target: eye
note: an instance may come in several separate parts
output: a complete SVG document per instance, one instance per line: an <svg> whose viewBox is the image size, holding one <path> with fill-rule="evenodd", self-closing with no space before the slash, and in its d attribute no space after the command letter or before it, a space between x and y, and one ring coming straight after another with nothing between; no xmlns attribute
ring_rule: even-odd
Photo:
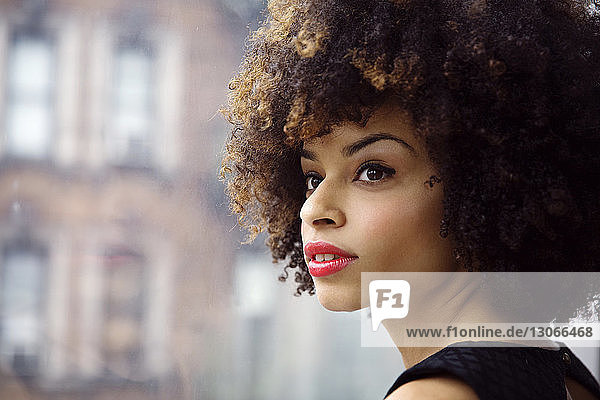
<svg viewBox="0 0 600 400"><path fill-rule="evenodd" d="M368 162L369 163L362 164L357 171L355 180L362 181L371 182L375 182L380 181L388 177L392 176L397 172L393 169L376 163Z"/></svg>
<svg viewBox="0 0 600 400"><path fill-rule="evenodd" d="M313 172L310 172L305 175L306 183L306 187L307 191L311 191L316 189L323 179L321 176Z"/></svg>

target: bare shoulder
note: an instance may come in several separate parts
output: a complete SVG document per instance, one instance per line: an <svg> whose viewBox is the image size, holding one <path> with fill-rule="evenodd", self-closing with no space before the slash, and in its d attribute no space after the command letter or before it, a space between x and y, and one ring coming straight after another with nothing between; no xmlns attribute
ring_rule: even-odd
<svg viewBox="0 0 600 400"><path fill-rule="evenodd" d="M388 400L411 400L415 399L430 400L479 400L479 398L473 389L463 381L451 375L439 375L431 377L425 378L412 381L401 386L385 399Z"/></svg>

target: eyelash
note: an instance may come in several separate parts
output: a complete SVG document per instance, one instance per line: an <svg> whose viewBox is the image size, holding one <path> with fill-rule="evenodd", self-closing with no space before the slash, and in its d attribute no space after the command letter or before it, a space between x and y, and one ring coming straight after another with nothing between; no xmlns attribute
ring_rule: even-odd
<svg viewBox="0 0 600 400"><path fill-rule="evenodd" d="M312 191L316 189L317 188L310 188L309 185L309 180L310 178L323 179L318 173L314 172L309 172L305 174L305 181L306 189L307 193Z"/></svg>
<svg viewBox="0 0 600 400"><path fill-rule="evenodd" d="M359 166L359 167L355 173L355 176L352 181L357 181L364 171L370 169L374 169L380 171L384 173L384 175L381 179L372 181L365 180L361 180L361 182L366 182L363 184L371 185L376 184L394 175L396 172L393 168L387 167L375 162L366 162ZM305 174L306 189L307 193L314 191L317 188L310 188L309 181L310 178L323 179L318 173L312 171Z"/></svg>
<svg viewBox="0 0 600 400"><path fill-rule="evenodd" d="M384 180L394 175L397 172L393 168L387 167L375 162L365 162L358 168L355 174L353 181L357 181L364 171L370 169L374 169L383 172L385 175L381 179L373 181L362 181L365 182L372 182L368 184L373 184Z"/></svg>

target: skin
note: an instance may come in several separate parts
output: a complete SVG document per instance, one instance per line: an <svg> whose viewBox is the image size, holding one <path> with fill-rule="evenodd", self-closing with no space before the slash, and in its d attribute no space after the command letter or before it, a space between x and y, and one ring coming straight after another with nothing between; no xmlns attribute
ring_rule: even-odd
<svg viewBox="0 0 600 400"><path fill-rule="evenodd" d="M408 115L393 106L384 106L372 116L364 128L355 124L343 124L334 128L331 134L309 140L304 145L304 155L301 160L302 168L307 178L307 198L301 210L303 244L309 241L326 241L358 257L352 264L335 274L323 277L313 277L319 302L326 308L333 311L353 311L361 308L360 295L361 272L428 271L455 271L460 270L452 254L452 241L440 237L439 232L442 213L443 188L441 182L431 186L425 183L435 172L423 143L416 138ZM369 136L373 142L362 146L356 145ZM353 145L356 151L350 156L345 149ZM362 169L365 162L380 165Z"/></svg>
<svg viewBox="0 0 600 400"><path fill-rule="evenodd" d="M460 271L452 253L452 242L439 236L439 230L443 207L443 187L440 182L431 186L426 183L436 172L428 158L424 143L416 137L409 116L394 106L384 106L375 113L364 127L353 124L343 124L334 128L331 134L306 141L301 162L303 171L307 179L307 198L301 210L303 245L312 240L328 242L358 258L344 269L326 277L313 277L319 302L326 308L333 311L353 311L361 308L361 272L434 271ZM439 350L434 348L413 348L399 348L407 368ZM355 151L349 155L350 147ZM372 165L365 168L367 161Z"/></svg>
<svg viewBox="0 0 600 400"><path fill-rule="evenodd" d="M472 388L462 381L448 374L443 374L438 376L428 377L413 381L401 386L386 398L386 400L419 400L423 399L434 400L451 400L455 399L466 400L476 400L479 398Z"/></svg>

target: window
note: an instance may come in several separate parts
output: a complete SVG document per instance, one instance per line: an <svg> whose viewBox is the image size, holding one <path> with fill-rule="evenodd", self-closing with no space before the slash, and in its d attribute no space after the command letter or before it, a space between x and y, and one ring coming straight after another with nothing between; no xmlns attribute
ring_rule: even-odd
<svg viewBox="0 0 600 400"><path fill-rule="evenodd" d="M127 248L121 247L114 247L106 251L104 273L105 285L104 310L103 348L106 364L106 370L109 376L129 379L134 378L139 379L143 365L143 331L145 296L145 278L144 274L145 258L141 255Z"/></svg>
<svg viewBox="0 0 600 400"><path fill-rule="evenodd" d="M107 156L112 164L139 167L146 167L152 165L153 151L153 140L152 133L154 109L154 56L151 46L142 41L136 40L123 43L117 47L114 59L111 98L111 102L109 110L111 122L105 136Z"/></svg>
<svg viewBox="0 0 600 400"><path fill-rule="evenodd" d="M40 159L48 157L51 147L53 124L55 57L53 43L49 38L39 34L34 34L26 31L14 33L9 45L7 60L7 97L5 113L5 139L6 153L17 158Z"/></svg>
<svg viewBox="0 0 600 400"><path fill-rule="evenodd" d="M37 374L38 362L43 348L44 318L43 299L47 257L43 250L28 243L20 243L6 248L2 255L2 282L0 299L2 320L2 327L0 341L0 352L3 364L11 367L14 373L20 376L33 376Z"/></svg>

